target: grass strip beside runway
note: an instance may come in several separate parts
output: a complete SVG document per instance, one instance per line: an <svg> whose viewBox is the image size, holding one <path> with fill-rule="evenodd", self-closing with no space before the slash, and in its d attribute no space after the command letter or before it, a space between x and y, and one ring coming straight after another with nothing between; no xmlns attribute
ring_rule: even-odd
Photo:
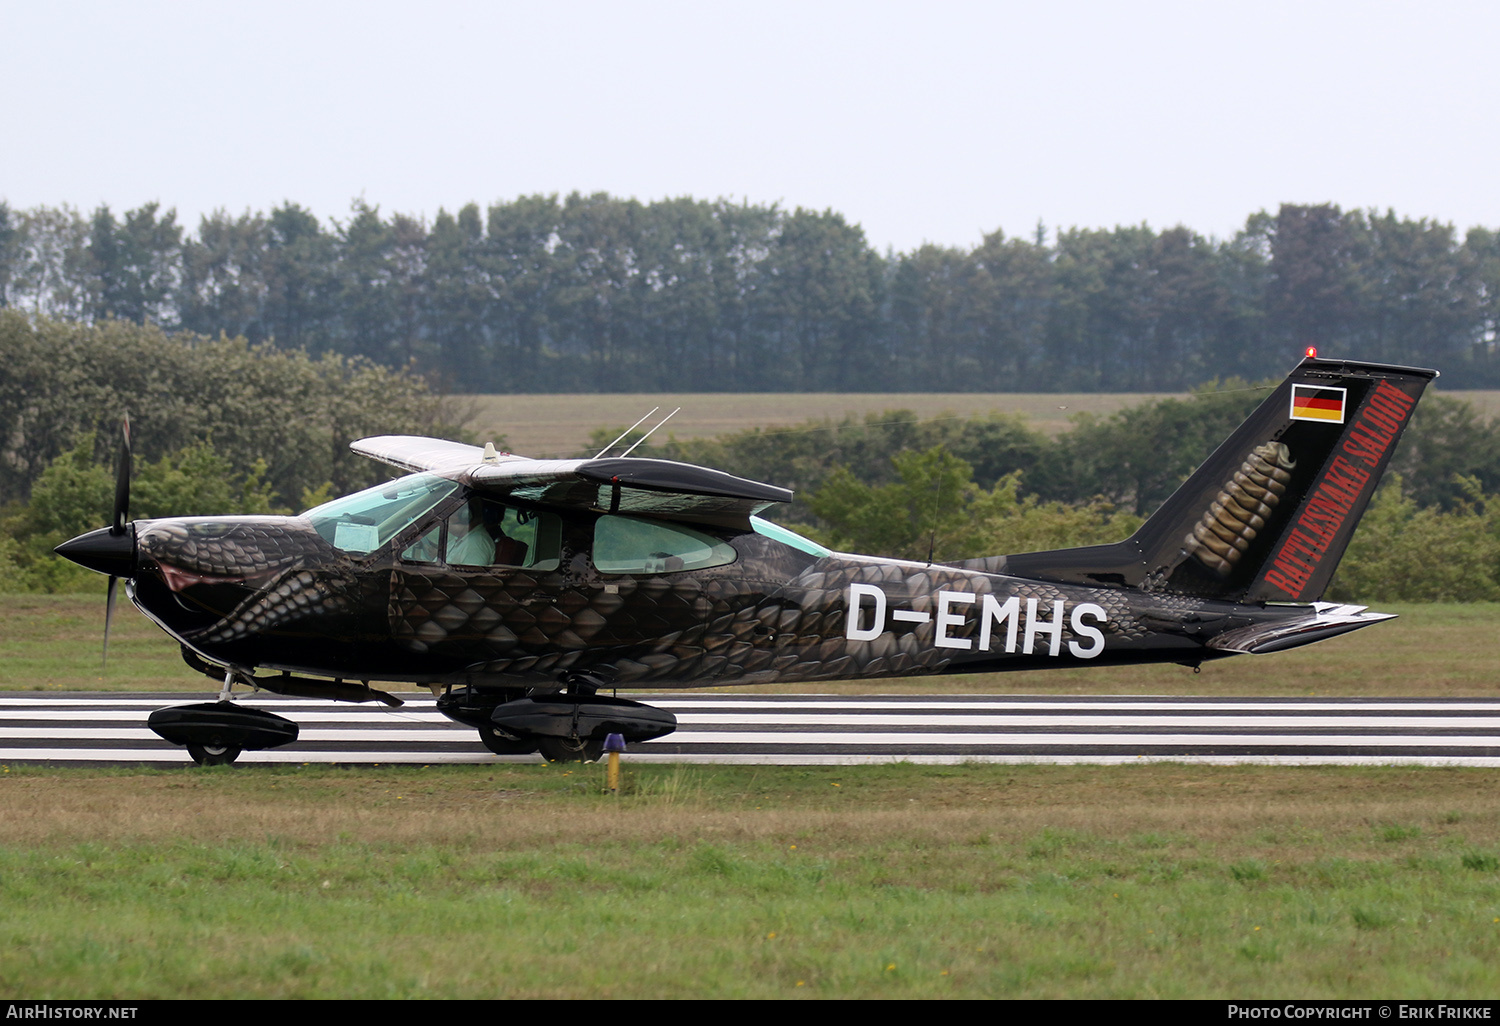
<svg viewBox="0 0 1500 1026"><path fill-rule="evenodd" d="M441 767L60 770L10 766L0 773L0 902L0 987L16 997L789 997L1493 997L1500 985L1500 773L1492 770L1205 767L878 766L846 768L628 766L623 795L602 794L602 767L498 765Z"/></svg>

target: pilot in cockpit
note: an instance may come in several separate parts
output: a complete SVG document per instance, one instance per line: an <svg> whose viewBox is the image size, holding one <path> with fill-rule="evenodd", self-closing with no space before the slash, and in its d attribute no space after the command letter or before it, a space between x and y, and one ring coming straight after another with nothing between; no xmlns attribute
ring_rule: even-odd
<svg viewBox="0 0 1500 1026"><path fill-rule="evenodd" d="M476 496L470 499L467 505L454 513L449 522L448 530L447 561L450 565L483 566L495 565L524 566L528 548L527 544L506 534L503 527L505 506Z"/></svg>

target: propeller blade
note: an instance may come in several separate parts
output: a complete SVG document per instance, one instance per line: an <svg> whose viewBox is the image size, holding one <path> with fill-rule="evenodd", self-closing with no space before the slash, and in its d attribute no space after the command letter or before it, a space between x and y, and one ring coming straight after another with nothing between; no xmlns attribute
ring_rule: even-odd
<svg viewBox="0 0 1500 1026"><path fill-rule="evenodd" d="M124 534L128 518L128 514L131 468L131 446L128 413L122 421L122 436L116 483L112 522L110 528L111 535L118 536ZM114 587L111 583L111 596Z"/></svg>
<svg viewBox="0 0 1500 1026"><path fill-rule="evenodd" d="M109 535L117 538L125 535L128 522L129 499L132 455L128 412L122 419L120 452L119 456L112 518ZM110 575L108 582L101 667L107 667L108 646L118 583L118 576Z"/></svg>
<svg viewBox="0 0 1500 1026"><path fill-rule="evenodd" d="M110 575L108 582L102 661L101 662L102 667L107 667L107 657L112 617L115 604L116 592L118 577Z"/></svg>

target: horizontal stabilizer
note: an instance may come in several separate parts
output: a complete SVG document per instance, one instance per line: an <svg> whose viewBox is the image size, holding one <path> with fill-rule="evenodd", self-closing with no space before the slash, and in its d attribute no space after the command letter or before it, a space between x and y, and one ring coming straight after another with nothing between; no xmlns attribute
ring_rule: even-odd
<svg viewBox="0 0 1500 1026"><path fill-rule="evenodd" d="M1305 614L1294 619L1260 624L1229 631L1208 642L1208 647L1229 652L1252 654L1265 654L1300 647L1394 618L1396 614L1367 613L1364 606L1319 602L1313 604Z"/></svg>

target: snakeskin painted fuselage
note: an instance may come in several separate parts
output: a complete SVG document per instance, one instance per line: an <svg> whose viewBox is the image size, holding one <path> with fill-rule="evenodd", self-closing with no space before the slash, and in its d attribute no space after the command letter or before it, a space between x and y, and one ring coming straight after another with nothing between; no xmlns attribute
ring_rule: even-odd
<svg viewBox="0 0 1500 1026"><path fill-rule="evenodd" d="M591 561L592 517L581 515L567 519L557 569L460 568L404 561L399 554L409 535L371 553L353 557L327 541L303 518L200 518L136 522L139 570L129 588L132 599L163 628L209 662L362 680L525 688L549 686L571 670L626 686L677 687L832 680L1164 660L1194 663L1223 654L1204 647L1214 635L1279 616L1285 611L1119 587L1090 587L1007 576L1004 557L956 565L915 563L842 554L815 555L750 530L710 529L734 548L734 561L708 569L644 575L602 574Z"/></svg>

